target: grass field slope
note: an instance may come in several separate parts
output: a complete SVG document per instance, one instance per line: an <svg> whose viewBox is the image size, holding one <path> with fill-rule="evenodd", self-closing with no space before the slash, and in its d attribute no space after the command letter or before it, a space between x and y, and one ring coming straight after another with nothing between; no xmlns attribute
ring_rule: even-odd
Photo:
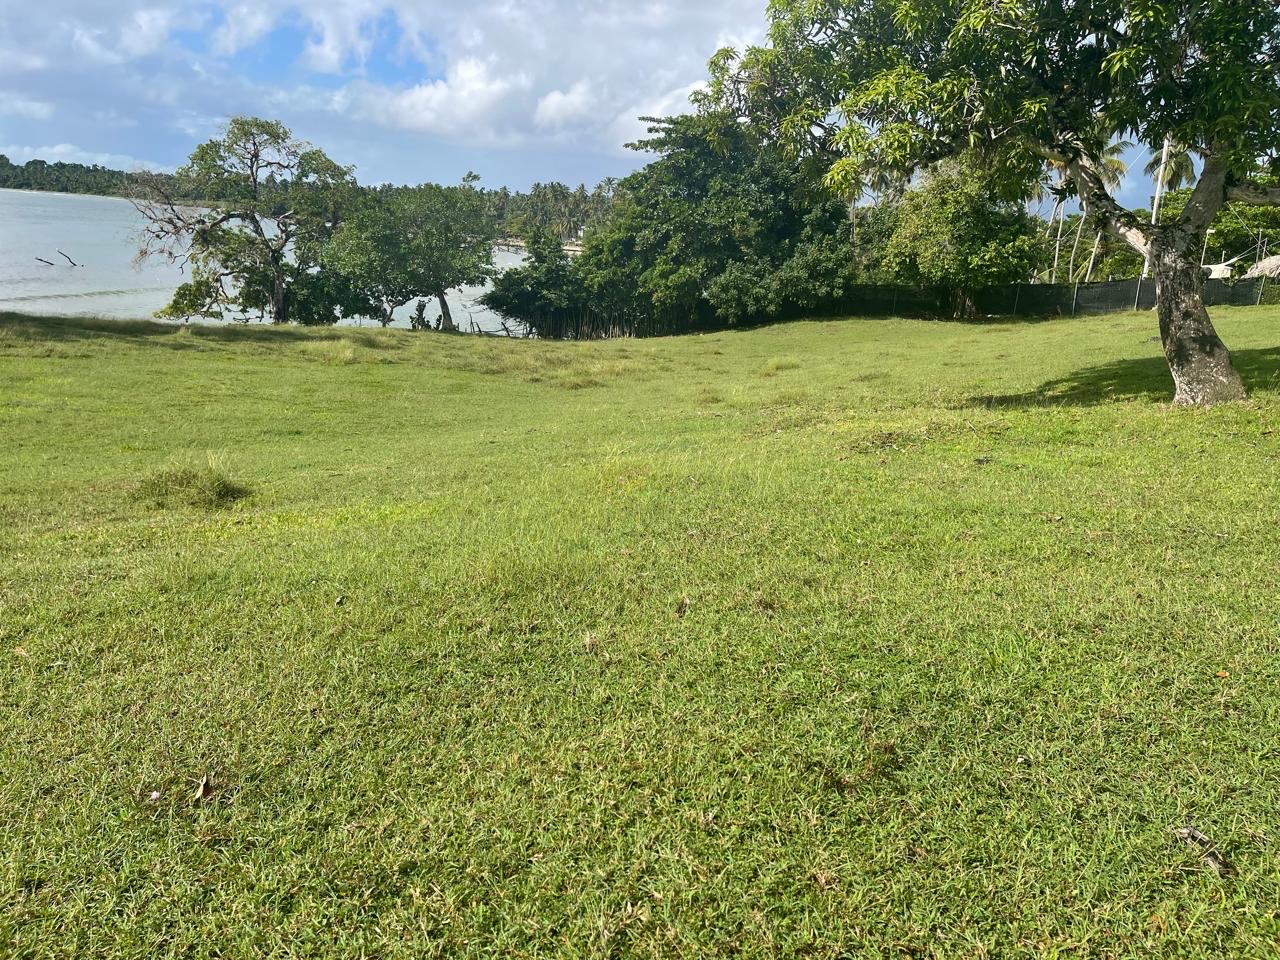
<svg viewBox="0 0 1280 960"><path fill-rule="evenodd" d="M542 343L372 331L178 327L0 316L0 956L25 958L288 957L1275 957L1280 929L1280 312L1262 308L1214 315L1254 395L1250 405L1178 411L1150 316L968 326L888 319L811 323L650 342ZM1222 874L1175 830L1198 828L1235 868Z"/></svg>

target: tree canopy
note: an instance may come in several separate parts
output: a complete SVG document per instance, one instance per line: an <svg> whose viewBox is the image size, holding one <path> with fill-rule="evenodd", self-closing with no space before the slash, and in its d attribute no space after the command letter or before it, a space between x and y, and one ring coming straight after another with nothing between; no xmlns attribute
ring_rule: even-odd
<svg viewBox="0 0 1280 960"><path fill-rule="evenodd" d="M853 195L886 176L900 177L946 158L977 149L1009 197L1025 196L1050 161L1065 171L1064 191L1079 198L1088 212L1153 262L1156 272L1161 332L1180 404L1212 403L1244 396L1240 381L1201 303L1198 257L1205 232L1224 202L1280 203L1280 189L1250 179L1259 161L1276 165L1280 128L1280 8L1276 4L1193 0L864 0L852 3L774 0L770 43L738 55L726 50L714 60L707 100L725 104L824 169L829 187ZM1109 142L1124 133L1157 150L1168 140L1198 154L1204 167L1190 201L1176 221L1153 227L1121 206L1108 191L1101 167Z"/></svg>
<svg viewBox="0 0 1280 960"><path fill-rule="evenodd" d="M460 186L427 185L373 197L338 229L322 255L323 263L346 278L351 287L377 306L383 326L390 324L394 310L413 298L436 297L440 303L443 329L454 327L445 292L456 287L483 284L493 275L493 253L495 226L484 198L470 177Z"/></svg>
<svg viewBox="0 0 1280 960"><path fill-rule="evenodd" d="M886 270L903 282L948 287L955 291L957 313L966 314L973 292L982 287L1028 282L1043 258L1045 242L1034 220L1022 204L1001 199L987 175L972 163L954 161L932 169L918 189L907 192L901 201L897 225L885 248Z"/></svg>
<svg viewBox="0 0 1280 960"><path fill-rule="evenodd" d="M239 116L229 122L222 136L199 146L171 183L163 179L143 179L134 203L145 219L139 256L161 256L190 268L191 279L180 286L169 309L171 315L241 316L254 313L267 316L275 323L332 323L342 315L364 311L369 306L337 276L320 271L320 252L345 213L353 207L355 184L351 169L335 163L322 151L294 138L282 123ZM207 198L209 206L192 207L181 198L194 195Z"/></svg>

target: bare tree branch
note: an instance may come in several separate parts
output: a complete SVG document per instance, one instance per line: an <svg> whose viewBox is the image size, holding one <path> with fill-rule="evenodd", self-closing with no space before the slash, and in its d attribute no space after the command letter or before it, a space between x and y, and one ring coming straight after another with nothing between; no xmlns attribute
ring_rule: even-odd
<svg viewBox="0 0 1280 960"><path fill-rule="evenodd" d="M1078 191L1085 214L1097 217L1113 232L1145 257L1149 252L1151 241L1150 227L1143 225L1110 194L1101 175L1091 160L1078 155L1067 159L1066 168Z"/></svg>
<svg viewBox="0 0 1280 960"><path fill-rule="evenodd" d="M1227 192L1228 168L1214 152L1206 152L1204 158L1204 166L1199 180L1179 220L1180 225L1199 234L1208 229L1226 200Z"/></svg>
<svg viewBox="0 0 1280 960"><path fill-rule="evenodd" d="M1280 187L1259 185L1250 183L1233 184L1227 188L1227 200L1263 206L1280 206Z"/></svg>

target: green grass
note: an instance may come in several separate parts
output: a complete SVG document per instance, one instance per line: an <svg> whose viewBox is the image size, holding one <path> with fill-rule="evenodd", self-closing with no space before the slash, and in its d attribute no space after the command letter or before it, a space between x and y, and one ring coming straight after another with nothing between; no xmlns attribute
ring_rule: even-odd
<svg viewBox="0 0 1280 960"><path fill-rule="evenodd" d="M1255 396L1250 406L1176 412L1150 316L978 326L891 320L801 324L680 339L580 344L525 343L363 330L193 329L0 316L0 955L7 957L1275 957L1280 935L1280 313L1275 308L1216 315ZM1173 833L1187 824L1205 831L1238 868L1221 878Z"/></svg>

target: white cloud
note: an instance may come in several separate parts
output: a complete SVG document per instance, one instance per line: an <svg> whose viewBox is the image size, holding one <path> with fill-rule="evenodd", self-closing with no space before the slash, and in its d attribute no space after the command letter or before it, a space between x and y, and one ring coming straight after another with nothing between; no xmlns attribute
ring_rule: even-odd
<svg viewBox="0 0 1280 960"><path fill-rule="evenodd" d="M706 61L721 44L759 40L767 23L764 0L320 0L46 0L16 16L0 16L0 85L13 91L3 134L8 141L100 143L106 151L180 158L209 133L207 119L247 113L278 117L318 143L360 161L362 176L394 178L484 164L486 155L513 170L536 168L544 178L560 162L566 178L618 174L641 159L623 156L622 144L645 133L637 115L686 111L688 90L706 76Z"/></svg>
<svg viewBox="0 0 1280 960"><path fill-rule="evenodd" d="M309 4L302 7L296 12L311 25L312 35L304 52L307 65L318 72L340 74L349 61L362 62L368 57L372 47L374 26L385 9L394 9L395 3L385 3L380 0L332 0L327 3Z"/></svg>
<svg viewBox="0 0 1280 960"><path fill-rule="evenodd" d="M472 141L502 139L502 133L493 123L493 118L515 93L529 87L529 78L522 74L507 76L495 75L489 63L469 57L453 64L444 78L420 84L398 92L381 87L364 87L350 102L356 111L366 112L388 124L407 130L449 135Z"/></svg>
<svg viewBox="0 0 1280 960"><path fill-rule="evenodd" d="M2 45L0 45L0 74L30 72L44 69L48 64L48 60L43 56Z"/></svg>
<svg viewBox="0 0 1280 960"><path fill-rule="evenodd" d="M625 145L647 137L648 124L640 118L665 116L691 112L690 97L705 86L704 80L677 87L653 98L630 103L617 113L608 129L608 141L619 150Z"/></svg>
<svg viewBox="0 0 1280 960"><path fill-rule="evenodd" d="M81 27L76 27L72 32L72 45L75 51L100 64L113 65L123 64L126 57L103 42L103 31Z"/></svg>
<svg viewBox="0 0 1280 960"><path fill-rule="evenodd" d="M145 8L126 12L121 22L108 27L79 22L71 28L72 47L76 51L103 65L120 65L130 60L148 56L162 49L167 43L177 15L176 9ZM203 16L187 17L189 25L196 26L203 20Z"/></svg>
<svg viewBox="0 0 1280 960"><path fill-rule="evenodd" d="M118 49L123 56L131 58L143 57L154 53L167 43L174 22L175 12L170 10L156 9L144 9L135 12L131 21L121 31Z"/></svg>
<svg viewBox="0 0 1280 960"><path fill-rule="evenodd" d="M55 109L53 105L43 101L28 99L19 94L0 90L0 116L8 116L19 117L34 120L47 120L54 115Z"/></svg>
<svg viewBox="0 0 1280 960"><path fill-rule="evenodd" d="M542 97L538 102L534 112L534 122L540 129L558 130L581 121L590 117L596 101L586 81L579 81L567 92L555 90Z"/></svg>
<svg viewBox="0 0 1280 960"><path fill-rule="evenodd" d="M262 4L237 4L226 11L220 24L215 30L211 38L211 47L216 54L227 56L252 45L264 37L276 23L277 13Z"/></svg>

